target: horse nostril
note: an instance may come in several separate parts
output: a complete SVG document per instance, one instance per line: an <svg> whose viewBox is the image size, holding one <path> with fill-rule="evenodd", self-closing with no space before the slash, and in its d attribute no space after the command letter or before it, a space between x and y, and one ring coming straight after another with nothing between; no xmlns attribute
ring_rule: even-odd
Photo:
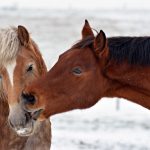
<svg viewBox="0 0 150 150"><path fill-rule="evenodd" d="M29 122L32 116L30 116L32 115L28 112L25 113L26 121L27 122Z"/></svg>
<svg viewBox="0 0 150 150"><path fill-rule="evenodd" d="M25 104L33 104L31 105L35 104L36 99L35 98L32 94L26 94L22 93L22 97Z"/></svg>

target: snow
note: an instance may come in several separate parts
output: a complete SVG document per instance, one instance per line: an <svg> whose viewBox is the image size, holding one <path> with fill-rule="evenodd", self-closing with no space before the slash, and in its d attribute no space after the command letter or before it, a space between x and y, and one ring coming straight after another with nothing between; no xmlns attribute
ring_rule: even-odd
<svg viewBox="0 0 150 150"><path fill-rule="evenodd" d="M83 111L77 111L69 112L65 114L59 115L52 117L53 127L53 133L55 133L56 139L53 139L52 149L55 150L59 149L63 150L67 149L76 150L82 149L89 150L145 150L150 150L149 140L150 136L149 132L150 130L150 112L140 106L128 102L124 100L121 100L121 107L119 111L115 111L115 99L106 99L101 100L98 104L91 108Z"/></svg>
<svg viewBox="0 0 150 150"><path fill-rule="evenodd" d="M21 8L30 8L35 9L39 8L54 9L82 9L86 10L93 9L102 9L106 8L110 9L114 8L112 9L149 9L149 7L150 1L146 0L131 0L133 1L127 0L104 0L77 0L73 1L69 0L63 0L63 3L62 0L25 0L5 0L0 0L0 3L2 7L6 7L13 6L13 7L15 6Z"/></svg>
<svg viewBox="0 0 150 150"><path fill-rule="evenodd" d="M66 50L78 40L81 38L81 30L85 19L88 19L92 27L98 30L103 29L107 36L127 36L150 35L150 30L149 26L150 22L150 18L149 1L143 0L144 1L136 0L129 1L121 0L116 0L112 1L108 0L105 2L100 1L99 4L108 5L104 3L109 2L111 5L101 9L102 6L98 6L92 3L98 1L94 0L90 3L85 5L89 6L90 5L93 10L87 10L84 6L84 10L79 9L79 1L74 1L72 2L68 0L63 1L61 8L60 4L55 10L53 6L57 4L53 1L43 0L44 4L40 4L41 0L39 0L34 9L29 9L29 0L24 1L14 0L10 0L8 5L8 0L4 1L0 0L0 27L5 27L11 25L25 25L30 32L33 38L38 44L49 69L57 60L59 55ZM53 116L51 117L52 125L52 150L126 150L150 150L150 145L149 141L150 137L150 111L140 106L122 99L120 99L120 110L116 111L116 98L112 99L104 98L91 108L84 110L78 110ZM46 6L52 9L38 9L40 5L44 8L46 2L50 5ZM81 8L86 1L81 0ZM30 5L36 4L32 0ZM59 0L54 1L56 2L60 2ZM98 8L94 10L97 6Z"/></svg>

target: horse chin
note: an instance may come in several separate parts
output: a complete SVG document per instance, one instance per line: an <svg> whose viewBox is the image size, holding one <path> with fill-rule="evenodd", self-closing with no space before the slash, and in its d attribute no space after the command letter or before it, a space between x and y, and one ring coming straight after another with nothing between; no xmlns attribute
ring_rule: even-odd
<svg viewBox="0 0 150 150"><path fill-rule="evenodd" d="M14 110L13 112L15 112L15 113L9 116L8 121L10 125L11 128L20 136L29 136L33 134L35 130L36 126L36 123L37 125L39 121L38 120L39 117L43 110L40 109L32 112L28 112L24 110L23 111L22 110L18 116Z"/></svg>
<svg viewBox="0 0 150 150"><path fill-rule="evenodd" d="M33 120L31 120L31 121L27 123L25 127L16 128L14 129L16 133L20 136L31 136L34 132L35 125L35 121Z"/></svg>

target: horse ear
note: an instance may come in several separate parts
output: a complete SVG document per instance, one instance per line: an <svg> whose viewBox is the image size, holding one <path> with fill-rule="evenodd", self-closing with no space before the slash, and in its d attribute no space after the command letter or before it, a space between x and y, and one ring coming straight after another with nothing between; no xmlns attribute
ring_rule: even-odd
<svg viewBox="0 0 150 150"><path fill-rule="evenodd" d="M94 38L94 35L92 30L87 20L85 20L85 23L82 30L82 39L83 39L89 36L93 36Z"/></svg>
<svg viewBox="0 0 150 150"><path fill-rule="evenodd" d="M106 44L106 38L105 34L101 29L100 31L96 37L94 41L94 46L96 54L98 55L102 52L103 52L104 49Z"/></svg>
<svg viewBox="0 0 150 150"><path fill-rule="evenodd" d="M28 32L26 28L23 26L19 25L18 28L18 37L21 43L21 45L26 46L28 45L30 37Z"/></svg>

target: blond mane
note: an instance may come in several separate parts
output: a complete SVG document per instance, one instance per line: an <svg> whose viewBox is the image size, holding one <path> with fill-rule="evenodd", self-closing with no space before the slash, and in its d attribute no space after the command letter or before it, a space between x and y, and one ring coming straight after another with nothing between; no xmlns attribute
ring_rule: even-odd
<svg viewBox="0 0 150 150"><path fill-rule="evenodd" d="M13 27L11 27L4 29L0 29L0 66L7 65L7 64L12 62L16 57L19 50L20 41L19 41L17 33L17 28Z"/></svg>

